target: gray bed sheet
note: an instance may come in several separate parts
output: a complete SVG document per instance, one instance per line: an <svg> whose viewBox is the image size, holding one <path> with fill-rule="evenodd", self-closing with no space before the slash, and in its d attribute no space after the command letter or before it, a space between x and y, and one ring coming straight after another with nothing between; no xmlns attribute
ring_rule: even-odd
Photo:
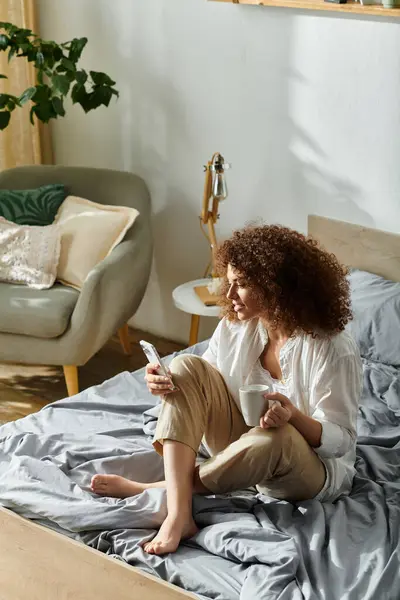
<svg viewBox="0 0 400 600"><path fill-rule="evenodd" d="M152 537L166 515L165 490L155 489L125 500L96 497L89 490L90 477L96 473L115 473L143 481L163 479L163 464L150 445L157 414L156 400L146 390L143 370L121 374L72 398L59 401L30 416L0 428L0 504L24 516L195 593L202 599L229 600L400 600L400 370L383 364L365 361L363 397L359 415L359 441L357 453L357 474L351 495L332 504L309 501L294 505L247 491L208 497L195 496L193 506L195 519L201 530L195 537L183 543L175 554L160 557L145 555L140 544ZM200 355L205 349L205 344L200 344L189 350Z"/></svg>

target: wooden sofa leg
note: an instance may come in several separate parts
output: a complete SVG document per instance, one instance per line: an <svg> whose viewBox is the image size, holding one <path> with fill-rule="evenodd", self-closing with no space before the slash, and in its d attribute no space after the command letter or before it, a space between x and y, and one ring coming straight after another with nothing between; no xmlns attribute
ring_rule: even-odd
<svg viewBox="0 0 400 600"><path fill-rule="evenodd" d="M78 370L77 366L64 366L63 368L66 385L69 397L79 393Z"/></svg>
<svg viewBox="0 0 400 600"><path fill-rule="evenodd" d="M127 355L131 355L132 351L131 350L131 346L129 336L129 328L128 324L123 325L118 331L119 337L120 342L125 354Z"/></svg>

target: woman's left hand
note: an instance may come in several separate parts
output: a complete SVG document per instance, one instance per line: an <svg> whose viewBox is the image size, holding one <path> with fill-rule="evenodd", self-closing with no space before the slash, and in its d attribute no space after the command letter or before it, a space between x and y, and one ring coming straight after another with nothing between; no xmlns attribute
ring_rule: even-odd
<svg viewBox="0 0 400 600"><path fill-rule="evenodd" d="M274 393L266 394L265 398L276 403L260 418L260 427L267 429L274 427L277 428L282 426L289 422L295 412L296 408L288 398L282 394L276 392Z"/></svg>

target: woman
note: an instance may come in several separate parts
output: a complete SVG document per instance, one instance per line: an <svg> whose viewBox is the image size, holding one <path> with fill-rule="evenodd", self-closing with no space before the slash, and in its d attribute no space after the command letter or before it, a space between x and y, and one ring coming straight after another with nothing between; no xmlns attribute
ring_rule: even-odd
<svg viewBox="0 0 400 600"><path fill-rule="evenodd" d="M279 226L250 226L234 233L232 238L223 243L218 252L218 271L224 274L225 295L222 301L223 316L202 358L187 354L176 357L170 365L173 381L179 390L171 391L169 381L157 374L157 365L147 365L146 377L148 388L153 395L160 395L163 401L153 444L164 459L165 482L144 484L113 475L96 475L92 481L92 489L99 494L120 497L132 496L152 487L166 487L168 515L155 538L143 548L152 555L174 552L182 539L194 535L197 529L192 516L192 493L222 493L255 486L262 493L280 499L297 501L314 498L329 502L350 491L355 470L356 418L361 387L361 363L357 346L343 329L351 316L348 284L344 270L335 257L318 247L317 242L287 228ZM251 383L266 383L276 390L266 398L277 400L261 419L259 427L248 427L242 417L238 398L240 386ZM194 463L202 440L211 457L198 466Z"/></svg>

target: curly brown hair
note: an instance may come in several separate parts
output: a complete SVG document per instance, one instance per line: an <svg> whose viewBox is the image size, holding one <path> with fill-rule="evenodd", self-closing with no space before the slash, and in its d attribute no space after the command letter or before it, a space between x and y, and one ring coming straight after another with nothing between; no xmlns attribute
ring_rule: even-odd
<svg viewBox="0 0 400 600"><path fill-rule="evenodd" d="M232 321L238 320L231 301L225 297L229 286L226 274L229 263L244 279L245 285L251 289L267 316L271 328L283 328L287 331L301 331L313 335L330 335L342 331L352 316L350 305L350 294L346 268L341 265L336 257L321 248L316 240L283 226L275 225L249 225L242 229L234 232L231 238L222 243L217 252L217 272L223 277L222 296L219 302L223 310L223 315Z"/></svg>

